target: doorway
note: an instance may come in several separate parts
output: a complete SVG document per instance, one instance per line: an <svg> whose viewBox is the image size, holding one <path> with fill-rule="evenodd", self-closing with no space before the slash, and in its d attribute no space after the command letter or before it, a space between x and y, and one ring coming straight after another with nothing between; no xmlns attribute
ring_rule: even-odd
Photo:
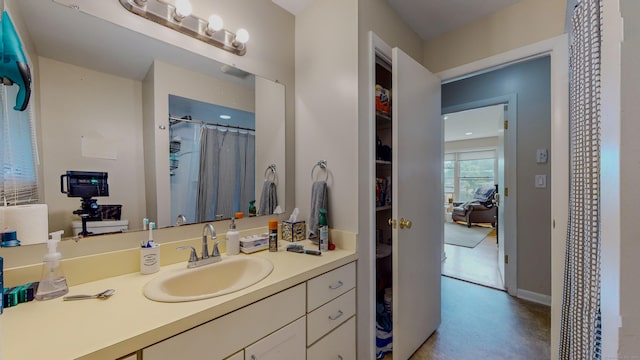
<svg viewBox="0 0 640 360"><path fill-rule="evenodd" d="M470 109L458 111L448 111L444 108L442 117L444 132L443 190L444 208L444 241L442 274L451 277L494 288L504 290L504 266L500 266L499 254L504 252L504 221L499 221L499 213L505 210L499 206L500 192L504 191L505 177L505 146L504 125L508 108L506 102L477 107L476 104L463 104Z"/></svg>

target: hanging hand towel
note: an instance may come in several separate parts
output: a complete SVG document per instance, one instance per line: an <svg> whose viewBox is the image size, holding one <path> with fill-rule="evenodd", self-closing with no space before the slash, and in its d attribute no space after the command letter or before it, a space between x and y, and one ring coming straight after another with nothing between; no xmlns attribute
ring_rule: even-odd
<svg viewBox="0 0 640 360"><path fill-rule="evenodd" d="M269 180L264 181L260 199L260 203L257 215L268 215L272 214L277 206L277 197L276 186L274 182Z"/></svg>
<svg viewBox="0 0 640 360"><path fill-rule="evenodd" d="M324 181L316 181L312 184L311 199L311 209L309 223L309 239L313 239L317 238L317 234L319 211L320 207L328 210L328 194L327 183Z"/></svg>

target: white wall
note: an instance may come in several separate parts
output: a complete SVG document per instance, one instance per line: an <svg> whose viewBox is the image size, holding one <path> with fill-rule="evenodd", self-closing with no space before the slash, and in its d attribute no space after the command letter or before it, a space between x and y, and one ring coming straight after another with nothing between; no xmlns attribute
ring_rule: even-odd
<svg viewBox="0 0 640 360"><path fill-rule="evenodd" d="M69 198L60 192L60 176L68 170L105 171L109 173L110 197L97 198L99 204L123 204L122 218L129 220L130 224L140 224L144 213L145 194L144 189L144 170L142 150L142 131L141 82L106 74L45 58L40 56L39 61L41 104L42 161L43 166L44 198L49 207L49 229L65 229L65 234L71 234L71 221L79 218L71 213L80 207L80 198ZM101 139L114 142L117 150L117 160L83 157L81 153L81 137Z"/></svg>
<svg viewBox="0 0 640 360"><path fill-rule="evenodd" d="M424 42L424 60L423 64L433 72L438 72L498 54L560 35L564 33L566 0L523 0L502 10L473 22L465 26Z"/></svg>
<svg viewBox="0 0 640 360"><path fill-rule="evenodd" d="M636 180L640 174L637 164L637 156L639 149L640 126L637 121L637 114L640 108L637 98L640 74L638 66L640 39L640 3L633 0L603 0L602 82L601 169L602 173L601 234L602 242L601 277L601 296L603 328L603 358L640 358L640 313L637 305L640 298L637 282L637 275L640 268L637 258L640 248L638 244L637 217L640 195Z"/></svg>

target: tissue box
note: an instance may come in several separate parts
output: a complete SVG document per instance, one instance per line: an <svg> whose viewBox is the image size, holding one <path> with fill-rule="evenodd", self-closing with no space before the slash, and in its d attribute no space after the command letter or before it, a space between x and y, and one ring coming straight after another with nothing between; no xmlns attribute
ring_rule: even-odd
<svg viewBox="0 0 640 360"><path fill-rule="evenodd" d="M287 221L283 221L282 230L282 239L288 241L300 241L306 238L306 221L299 221L293 222Z"/></svg>

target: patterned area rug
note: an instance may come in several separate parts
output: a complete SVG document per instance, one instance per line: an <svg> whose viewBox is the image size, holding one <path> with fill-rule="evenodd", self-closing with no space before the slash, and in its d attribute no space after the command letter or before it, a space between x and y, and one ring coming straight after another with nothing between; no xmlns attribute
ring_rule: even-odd
<svg viewBox="0 0 640 360"><path fill-rule="evenodd" d="M476 246L492 231L493 228L473 226L469 228L464 224L451 223L447 222L444 225L444 240L445 244L474 248Z"/></svg>

